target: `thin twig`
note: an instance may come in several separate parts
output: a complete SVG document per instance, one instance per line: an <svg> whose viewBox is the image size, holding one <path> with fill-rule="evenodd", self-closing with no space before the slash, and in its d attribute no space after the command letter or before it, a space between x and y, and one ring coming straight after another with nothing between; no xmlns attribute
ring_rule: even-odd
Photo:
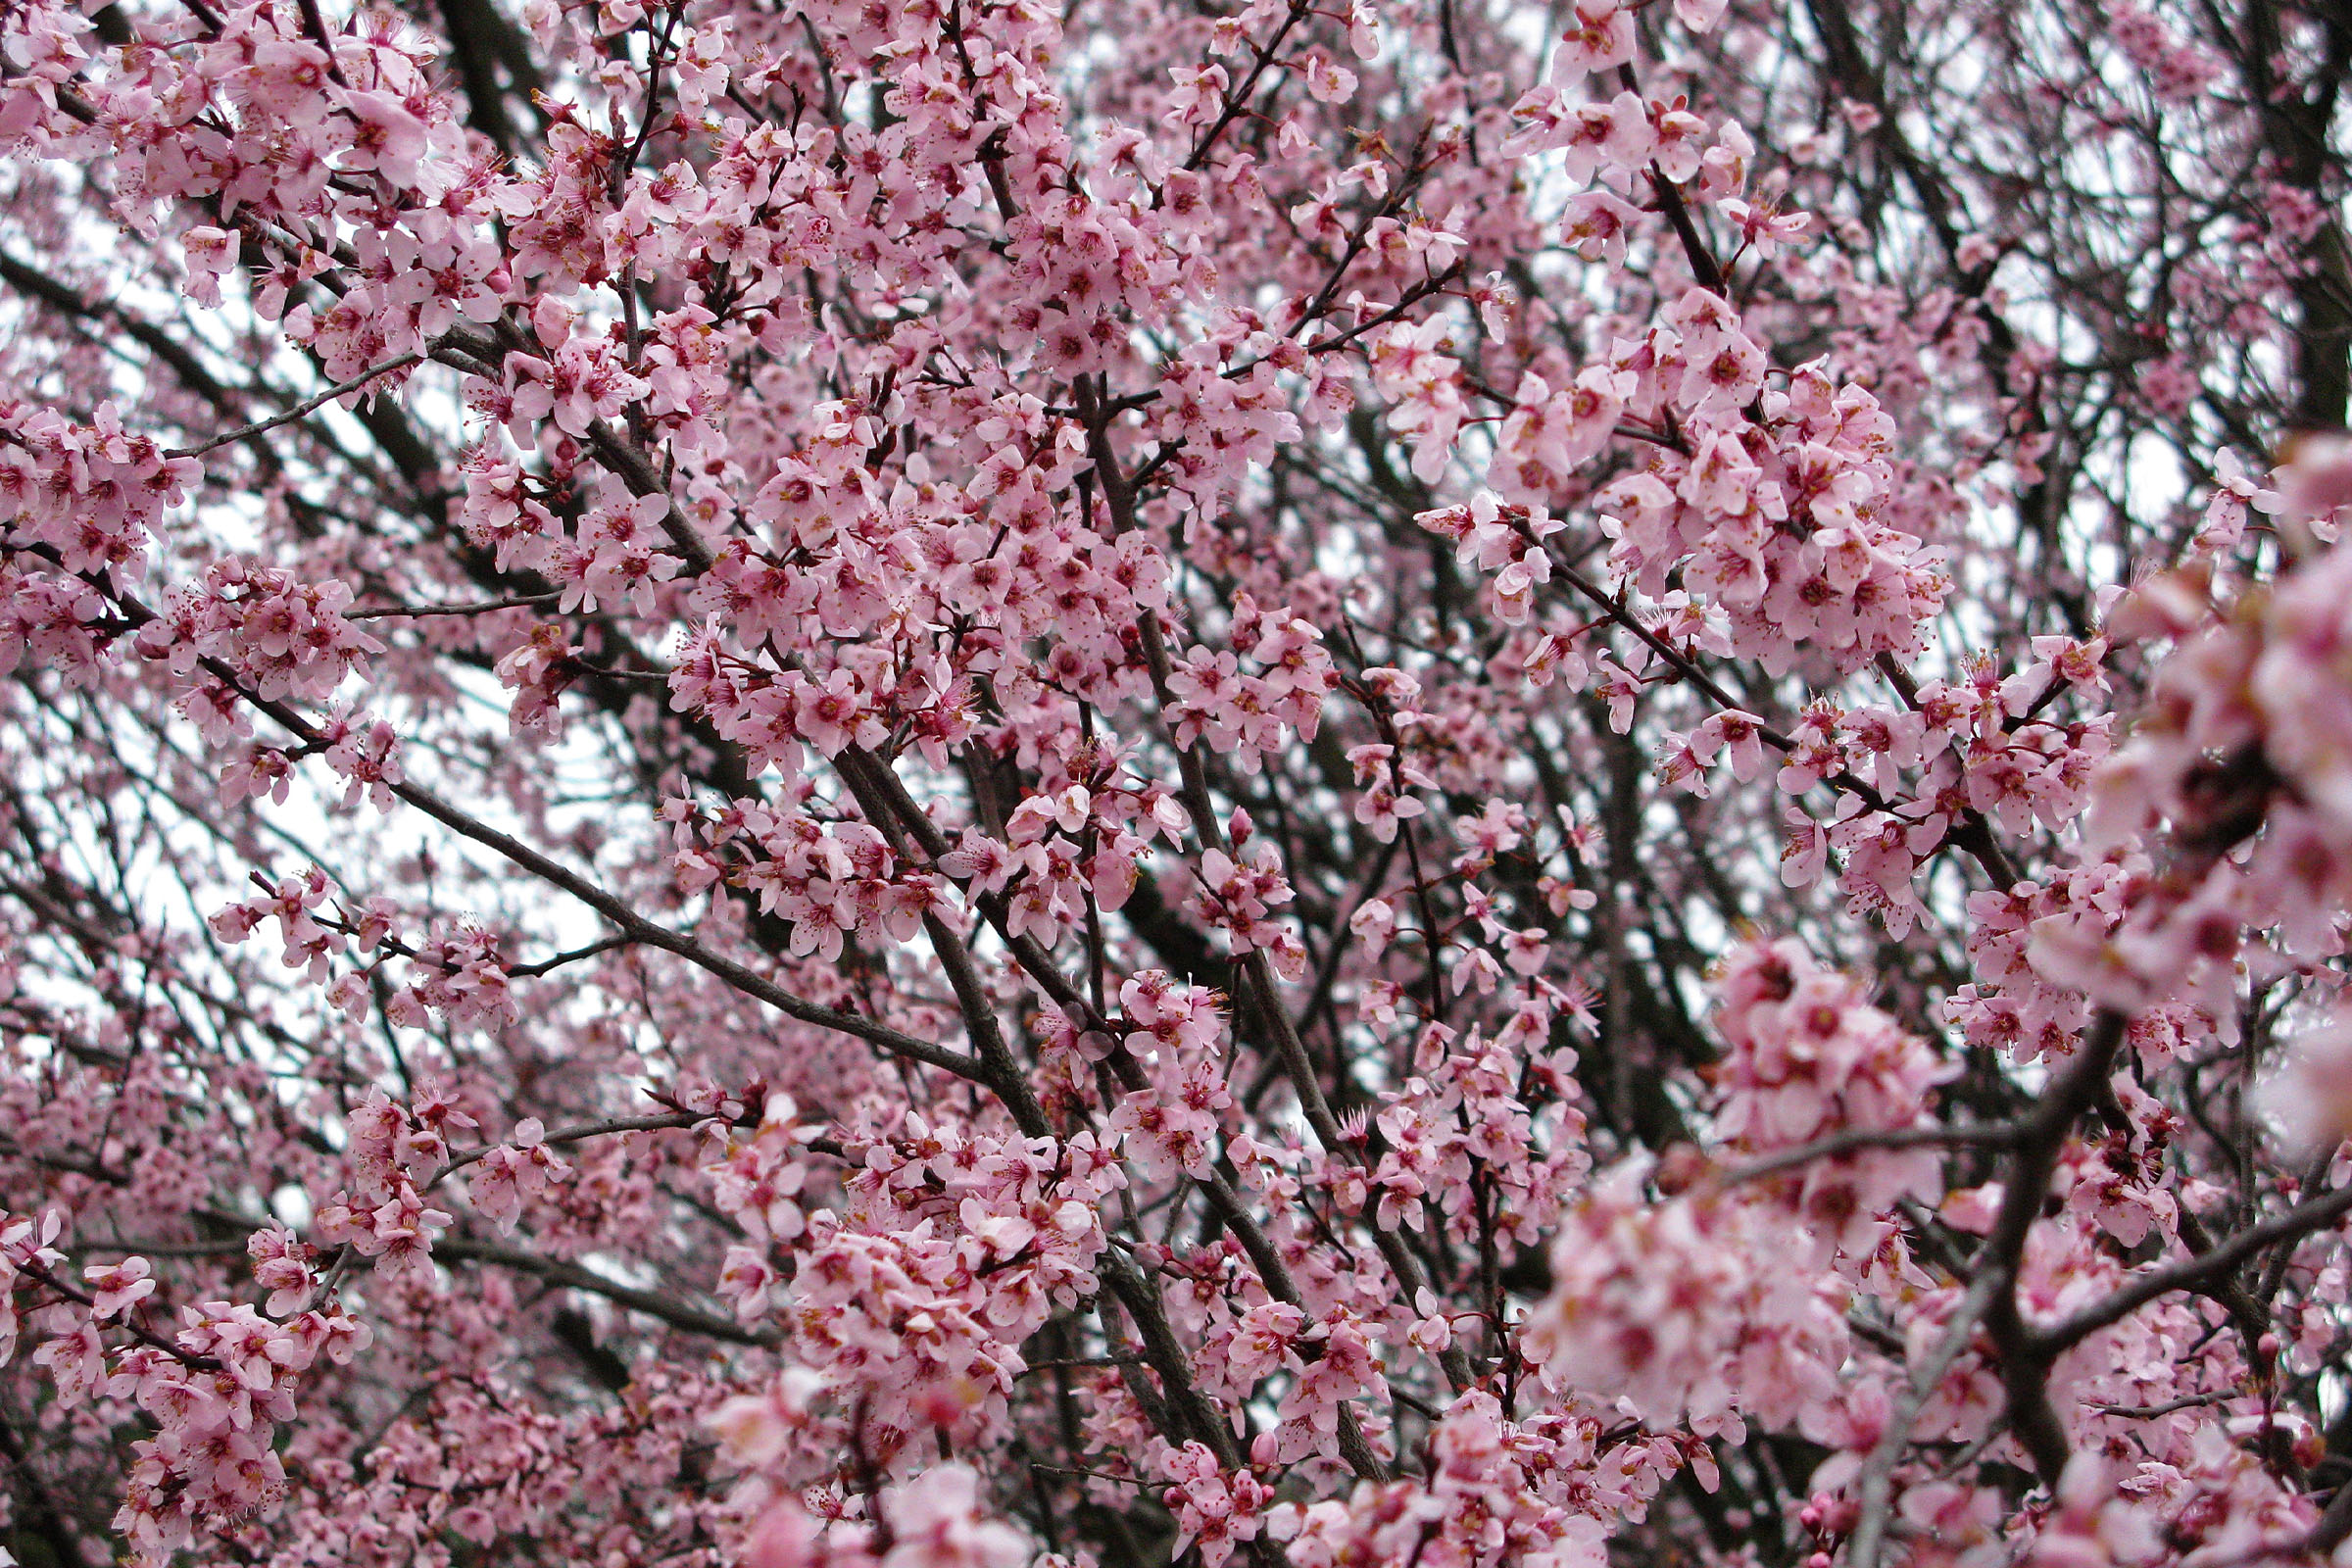
<svg viewBox="0 0 2352 1568"><path fill-rule="evenodd" d="M1914 1426L1926 1402L1963 1349L1979 1319L2006 1282L1999 1270L1986 1269L1972 1284L1932 1353L1914 1371L1883 1434L1861 1471L1859 1490L1860 1513L1848 1549L1847 1568L1875 1568L1888 1520L1892 1472L1900 1461Z"/></svg>
<svg viewBox="0 0 2352 1568"><path fill-rule="evenodd" d="M632 946L635 939L625 936L613 936L527 964L514 966L507 970L509 977L534 978L543 976L557 968L610 952Z"/></svg>
<svg viewBox="0 0 2352 1568"><path fill-rule="evenodd" d="M1973 1126L1936 1126L1901 1129L1848 1129L1788 1150L1781 1151L1726 1172L1717 1180L1725 1188L1739 1186L1813 1160L1870 1149L1893 1150L1935 1146L1959 1147L2005 1147L2014 1141L2018 1131L2013 1123L1999 1122Z"/></svg>
<svg viewBox="0 0 2352 1568"><path fill-rule="evenodd" d="M221 1370L222 1363L214 1357L190 1351L147 1330L126 1316L120 1320L120 1326L139 1342L168 1354L193 1370L213 1372ZM96 1308L96 1298L61 1280L39 1263L28 1261L20 1266L20 1272L57 1292L63 1297L86 1307Z"/></svg>
<svg viewBox="0 0 2352 1568"><path fill-rule="evenodd" d="M330 401L362 388L377 378L420 362L424 357L420 352L410 352L363 372L350 380L331 387L281 414L226 433L194 447L169 450L164 456L172 460L200 457L220 447L247 439L282 425L297 421Z"/></svg>
<svg viewBox="0 0 2352 1568"><path fill-rule="evenodd" d="M541 1143L551 1146L566 1145L598 1137L634 1132L684 1129L714 1118L688 1112L676 1112L662 1115L632 1118L614 1118L565 1128L542 1135ZM431 1190L456 1171L484 1157L505 1145L494 1143L457 1152L418 1189L419 1193Z"/></svg>
<svg viewBox="0 0 2352 1568"><path fill-rule="evenodd" d="M2153 1419L2180 1411L2209 1405L2247 1396L2241 1390L2216 1391L2180 1397L2154 1406L2126 1406L2085 1400L2084 1407L2105 1414L2127 1419Z"/></svg>
<svg viewBox="0 0 2352 1568"><path fill-rule="evenodd" d="M2140 1276L2101 1301L2077 1313L2035 1336L2039 1344L2051 1356L2174 1291L2192 1290L2207 1280L2231 1269L2268 1246L2313 1232L2352 1213L2352 1184L2240 1231L2203 1253Z"/></svg>
<svg viewBox="0 0 2352 1568"><path fill-rule="evenodd" d="M388 617L411 618L479 614L514 609L530 608L558 602L564 596L560 591L463 605L409 607L405 606L344 612L344 619L353 620Z"/></svg>

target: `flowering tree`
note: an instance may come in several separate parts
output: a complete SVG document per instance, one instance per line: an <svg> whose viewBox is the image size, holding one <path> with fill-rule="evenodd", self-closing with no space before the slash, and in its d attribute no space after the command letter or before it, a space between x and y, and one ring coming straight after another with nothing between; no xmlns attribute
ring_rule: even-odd
<svg viewBox="0 0 2352 1568"><path fill-rule="evenodd" d="M0 1561L930 1568L1493 1568L2309 1562L2352 1538L2352 576L2345 89L2352 20L2321 0L4 0L0 24Z"/></svg>

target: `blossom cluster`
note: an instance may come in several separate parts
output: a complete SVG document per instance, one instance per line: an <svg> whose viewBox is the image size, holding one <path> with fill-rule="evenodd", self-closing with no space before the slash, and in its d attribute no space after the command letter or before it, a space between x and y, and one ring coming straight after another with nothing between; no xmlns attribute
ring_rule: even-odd
<svg viewBox="0 0 2352 1568"><path fill-rule="evenodd" d="M1629 1168L1603 1175L1590 1196L1568 1212L1551 1247L1553 1289L1532 1317L1527 1335L1529 1352L1566 1387L1626 1398L1649 1421L1719 1420L1736 1412L1777 1427L1833 1396L1847 1349L1843 1285L1817 1269L1806 1269L1795 1225L1772 1204L1698 1191L1651 1200L1642 1191L1642 1172Z"/></svg>
<svg viewBox="0 0 2352 1568"><path fill-rule="evenodd" d="M1722 1098L1715 1128L1728 1145L1746 1153L1766 1154L1793 1150L1838 1134L1899 1133L1926 1123L1928 1094L1958 1069L1866 1000L1853 977L1818 966L1800 945L1787 940L1736 949L1718 979L1718 1024L1730 1049L1714 1079ZM1939 1157L1934 1150L1865 1149L1808 1162L1798 1175L1795 1206L1822 1250L1866 1251L1873 1222L1904 1198L1938 1198Z"/></svg>
<svg viewBox="0 0 2352 1568"><path fill-rule="evenodd" d="M0 1538L44 1559L392 1566L494 1558L701 1568L1499 1568L2302 1564L2345 1551L2352 1028L2343 992L2352 911L2352 452L2344 422L2342 28L2312 5L1964 3L1917 17L1795 0L1240 0L1236 5L568 0L384 8L343 0L21 0L0 10Z"/></svg>

